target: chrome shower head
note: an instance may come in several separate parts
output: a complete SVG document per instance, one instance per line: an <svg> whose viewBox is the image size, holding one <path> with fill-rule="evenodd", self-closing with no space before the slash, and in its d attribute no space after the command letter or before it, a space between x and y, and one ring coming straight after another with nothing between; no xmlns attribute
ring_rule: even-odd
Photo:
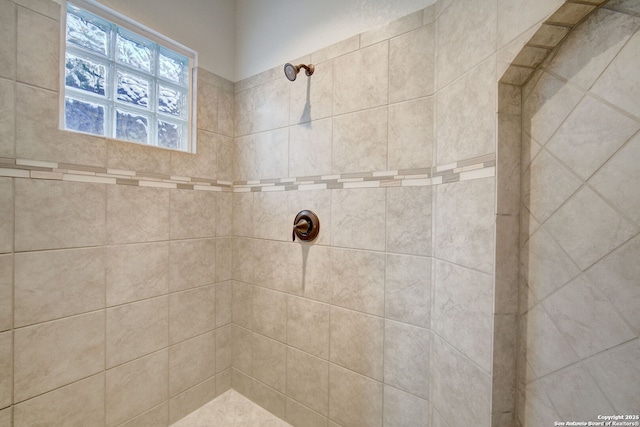
<svg viewBox="0 0 640 427"><path fill-rule="evenodd" d="M314 71L314 66L311 64L308 65L302 64L296 66L290 63L286 63L284 67L284 72L286 77L291 81L295 81L298 73L302 67L305 69L305 74L310 77Z"/></svg>

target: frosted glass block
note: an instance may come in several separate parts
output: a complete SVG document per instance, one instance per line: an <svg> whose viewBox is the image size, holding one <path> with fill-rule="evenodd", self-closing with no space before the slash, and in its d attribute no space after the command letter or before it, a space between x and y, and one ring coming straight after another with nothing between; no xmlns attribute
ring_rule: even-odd
<svg viewBox="0 0 640 427"><path fill-rule="evenodd" d="M148 143L150 118L145 115L130 111L116 109L116 138L141 143Z"/></svg>
<svg viewBox="0 0 640 427"><path fill-rule="evenodd" d="M118 73L118 78L116 99L120 101L127 102L140 107L149 108L149 93L151 85L150 81L143 77L123 72L119 70Z"/></svg>
<svg viewBox="0 0 640 427"><path fill-rule="evenodd" d="M178 84L185 86L188 84L188 78L189 60L185 57L178 54L167 49L160 47L158 70L158 76Z"/></svg>
<svg viewBox="0 0 640 427"><path fill-rule="evenodd" d="M185 107L186 93L180 90L162 86L159 87L158 100L158 111L162 113L169 114L179 117L183 116L185 112Z"/></svg>
<svg viewBox="0 0 640 427"><path fill-rule="evenodd" d="M184 124L171 123L160 120L158 122L158 146L168 148L185 150L184 140L186 133Z"/></svg>
<svg viewBox="0 0 640 427"><path fill-rule="evenodd" d="M123 63L150 73L153 65L153 60L155 44L144 38L118 27L117 40L117 46L116 50L117 60Z"/></svg>
<svg viewBox="0 0 640 427"><path fill-rule="evenodd" d="M84 132L99 135L105 135L105 107L99 104L87 101L66 97L65 100L65 125L66 129Z"/></svg>
<svg viewBox="0 0 640 427"><path fill-rule="evenodd" d="M100 95L105 95L105 84L107 69L106 65L87 59L82 58L66 52L65 57L65 82L66 86L83 90Z"/></svg>
<svg viewBox="0 0 640 427"><path fill-rule="evenodd" d="M67 8L66 37L67 42L86 49L105 55L109 53L109 45L111 24L90 13L69 5Z"/></svg>

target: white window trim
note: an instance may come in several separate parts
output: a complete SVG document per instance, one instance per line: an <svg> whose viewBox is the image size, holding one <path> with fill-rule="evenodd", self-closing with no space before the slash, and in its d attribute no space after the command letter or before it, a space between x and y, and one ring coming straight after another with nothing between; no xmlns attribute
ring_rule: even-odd
<svg viewBox="0 0 640 427"><path fill-rule="evenodd" d="M188 58L190 64L188 100L190 107L187 126L188 132L186 151L123 140L125 142L162 149L196 154L197 97L197 77L198 57L197 52L165 36L150 28L145 26L118 12L108 8L94 0L71 0L70 3L112 22L128 30L147 38ZM59 129L70 132L90 135L96 137L105 137L87 133L65 129L65 74L66 32L67 1L65 0L61 3L60 29L60 67L59 114ZM110 139L119 140L114 137L106 137Z"/></svg>

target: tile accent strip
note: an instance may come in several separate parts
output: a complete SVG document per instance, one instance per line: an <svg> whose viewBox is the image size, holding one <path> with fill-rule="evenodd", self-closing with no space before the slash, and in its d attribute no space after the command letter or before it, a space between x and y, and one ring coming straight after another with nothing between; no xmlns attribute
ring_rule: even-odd
<svg viewBox="0 0 640 427"><path fill-rule="evenodd" d="M204 178L176 176L107 168L40 161L36 160L0 158L0 176L49 180L81 182L191 190L199 191L238 192L255 192L371 188L422 186L436 185L495 176L495 153L435 167L369 172L360 172L331 175L275 178L246 181L227 181Z"/></svg>

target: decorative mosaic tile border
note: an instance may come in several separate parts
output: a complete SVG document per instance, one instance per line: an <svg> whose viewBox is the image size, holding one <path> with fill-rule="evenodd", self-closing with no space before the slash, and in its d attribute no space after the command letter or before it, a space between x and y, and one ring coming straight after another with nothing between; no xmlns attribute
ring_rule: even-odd
<svg viewBox="0 0 640 427"><path fill-rule="evenodd" d="M495 153L449 164L433 167L375 172L354 173L284 178L232 182L212 179L155 174L127 170L33 160L0 158L0 177L9 177L78 182L194 190L202 191L239 192L293 191L302 190L373 188L419 186L436 185L495 176Z"/></svg>

